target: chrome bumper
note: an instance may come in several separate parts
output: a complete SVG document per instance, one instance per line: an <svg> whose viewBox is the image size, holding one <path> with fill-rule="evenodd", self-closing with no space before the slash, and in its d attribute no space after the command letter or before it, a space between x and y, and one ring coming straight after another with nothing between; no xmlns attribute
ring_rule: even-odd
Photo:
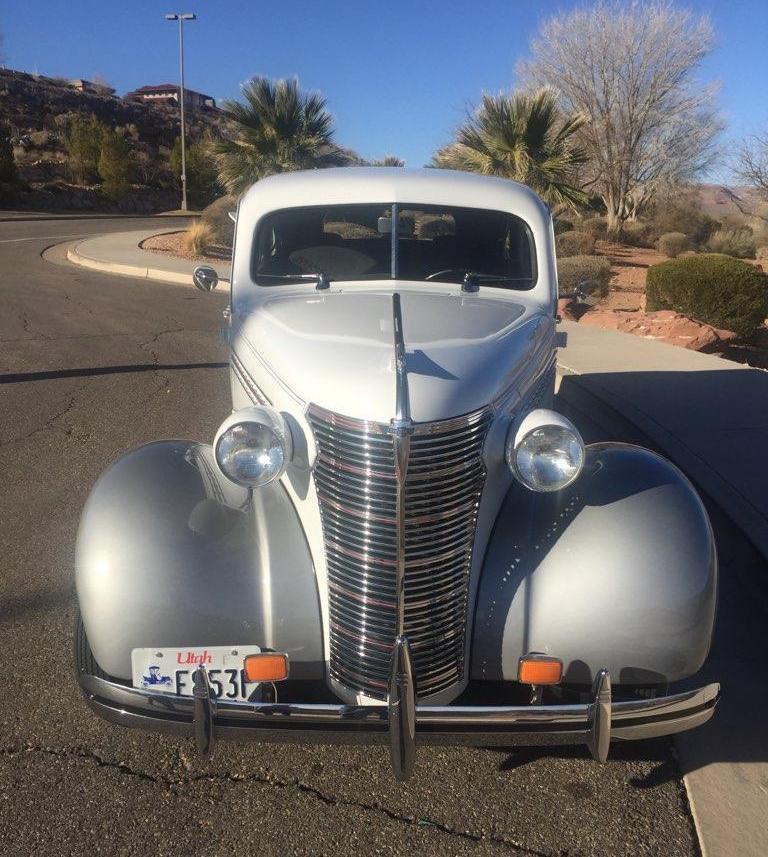
<svg viewBox="0 0 768 857"><path fill-rule="evenodd" d="M720 684L710 684L698 689L656 699L612 702L609 676L605 670L597 678L592 700L589 704L509 706L416 706L415 743L487 745L586 745L598 761L605 761L610 741L646 739L692 729L710 720L719 697ZM196 687L196 697L183 697L135 689L81 672L79 680L89 706L102 717L118 724L196 737L201 753L211 752L214 738L272 741L334 743L390 743L389 705L376 705L248 703L212 699L205 683Z"/></svg>

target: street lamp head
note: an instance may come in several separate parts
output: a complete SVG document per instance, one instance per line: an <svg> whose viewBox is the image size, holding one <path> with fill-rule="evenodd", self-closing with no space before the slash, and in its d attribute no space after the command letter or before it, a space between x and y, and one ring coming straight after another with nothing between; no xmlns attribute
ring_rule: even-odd
<svg viewBox="0 0 768 857"><path fill-rule="evenodd" d="M171 13L165 15L165 19L170 21L183 20L196 20L196 13Z"/></svg>

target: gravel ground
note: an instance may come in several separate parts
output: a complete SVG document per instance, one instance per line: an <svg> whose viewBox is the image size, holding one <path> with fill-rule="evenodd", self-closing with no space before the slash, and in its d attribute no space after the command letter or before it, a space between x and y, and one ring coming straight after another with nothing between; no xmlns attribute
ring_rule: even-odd
<svg viewBox="0 0 768 857"><path fill-rule="evenodd" d="M154 253L168 254L200 263L216 263L230 258L231 250L223 246L216 245L210 248L209 255L196 254L186 249L182 239L184 232L165 233L153 236L143 241L140 246L144 249Z"/></svg>

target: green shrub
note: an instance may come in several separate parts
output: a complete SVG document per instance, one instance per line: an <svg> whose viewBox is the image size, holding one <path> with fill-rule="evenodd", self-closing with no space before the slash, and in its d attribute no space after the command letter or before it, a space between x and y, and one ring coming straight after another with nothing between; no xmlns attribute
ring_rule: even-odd
<svg viewBox="0 0 768 857"><path fill-rule="evenodd" d="M665 310L669 309L722 329L731 330L742 336L747 336L756 330L768 315L768 277L748 263L720 254L707 254L671 260L653 266L648 269L646 291L648 311Z"/></svg>
<svg viewBox="0 0 768 857"><path fill-rule="evenodd" d="M658 240L657 245L658 251L671 258L676 258L689 247L688 237L684 234L680 232L672 232L663 234Z"/></svg>
<svg viewBox="0 0 768 857"><path fill-rule="evenodd" d="M218 244L231 247L234 239L234 224L229 216L229 212L234 212L237 207L236 199L230 196L223 196L210 204L202 212L202 222L210 228L212 242Z"/></svg>
<svg viewBox="0 0 768 857"><path fill-rule="evenodd" d="M714 232L707 243L708 249L715 253L741 258L750 258L755 256L755 240L751 228L747 226L741 227L724 227Z"/></svg>
<svg viewBox="0 0 768 857"><path fill-rule="evenodd" d="M596 239L606 238L607 232L607 221L605 217L601 216L593 216L582 219L578 224L579 230L591 235Z"/></svg>
<svg viewBox="0 0 768 857"><path fill-rule="evenodd" d="M75 181L82 183L88 183L97 177L103 135L105 131L105 127L94 115L76 114L70 119L65 141L69 166Z"/></svg>
<svg viewBox="0 0 768 857"><path fill-rule="evenodd" d="M222 193L223 189L218 180L218 174L212 151L212 145L209 140L204 140L187 145L185 155L186 161L187 193L190 206L196 209L201 209L215 201ZM174 176L176 186L181 188L181 139L177 138L169 155L170 166Z"/></svg>
<svg viewBox="0 0 768 857"><path fill-rule="evenodd" d="M588 233L574 230L557 235L555 240L556 250L558 257L564 257L594 255L595 249L595 238Z"/></svg>
<svg viewBox="0 0 768 857"><path fill-rule="evenodd" d="M100 155L98 163L98 171L103 181L102 191L110 198L117 199L123 196L128 192L132 175L132 164L130 147L126 140L114 131L106 128L102 133Z"/></svg>
<svg viewBox="0 0 768 857"><path fill-rule="evenodd" d="M579 286L596 284L601 296L607 295L611 276L610 262L604 257L585 255L558 258L557 265L559 292L560 297L572 297Z"/></svg>

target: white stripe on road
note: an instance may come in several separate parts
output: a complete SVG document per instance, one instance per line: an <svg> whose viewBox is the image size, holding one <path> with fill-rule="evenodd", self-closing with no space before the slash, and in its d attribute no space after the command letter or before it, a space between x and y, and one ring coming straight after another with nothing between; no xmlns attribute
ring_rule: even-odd
<svg viewBox="0 0 768 857"><path fill-rule="evenodd" d="M88 233L83 233L63 235L56 235L38 236L9 239L0 239L0 243L9 243L38 240L46 240L59 238L82 237L99 233L90 232Z"/></svg>

